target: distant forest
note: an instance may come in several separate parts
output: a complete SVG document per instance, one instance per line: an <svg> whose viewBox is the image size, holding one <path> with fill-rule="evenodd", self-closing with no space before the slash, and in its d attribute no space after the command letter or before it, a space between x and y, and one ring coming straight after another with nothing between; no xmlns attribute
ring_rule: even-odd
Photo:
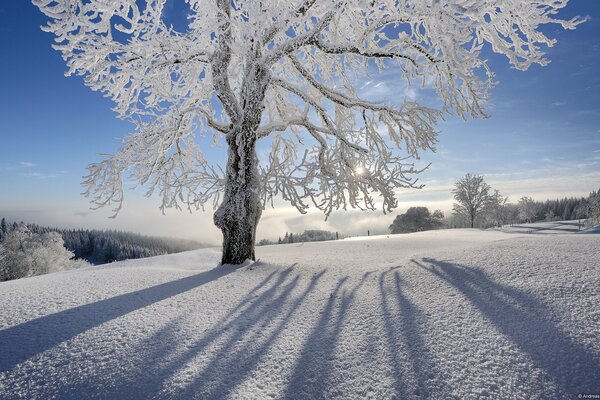
<svg viewBox="0 0 600 400"><path fill-rule="evenodd" d="M277 244L302 243L305 242L326 241L340 239L344 236L340 236L337 232L333 232L322 230L306 230L302 233L295 234L286 232L284 237L279 237L278 241L274 241L267 239L263 239L256 244L259 246Z"/></svg>
<svg viewBox="0 0 600 400"><path fill-rule="evenodd" d="M75 255L75 259L83 259L94 265L103 264L121 260L142 258L174 253L197 249L204 246L200 243L195 241L160 237L152 237L134 233L111 230L85 230L81 229L73 230L45 227L34 224L24 224L31 233L39 235L52 232L59 233L64 241L64 247ZM0 224L0 242L12 231L17 229L21 225L14 222L9 223L3 217Z"/></svg>
<svg viewBox="0 0 600 400"><path fill-rule="evenodd" d="M592 219L592 223L596 221L595 216L595 205L596 199L600 194L600 190L597 192L592 192L588 197L572 198L574 197L551 200L540 201L530 200L532 208L531 222L543 221L562 220ZM521 202L525 201L522 198Z"/></svg>

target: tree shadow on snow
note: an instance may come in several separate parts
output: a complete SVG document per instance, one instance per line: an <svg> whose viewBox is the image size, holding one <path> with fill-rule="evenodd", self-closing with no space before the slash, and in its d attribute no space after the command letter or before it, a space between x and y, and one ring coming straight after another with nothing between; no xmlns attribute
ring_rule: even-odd
<svg viewBox="0 0 600 400"><path fill-rule="evenodd" d="M423 323L427 318L424 312L409 299L405 292L404 286L406 285L399 272L400 266L392 269L380 275L379 284L386 342L391 360L390 361L394 379L394 389L396 398L401 399L418 397L431 398L436 394L449 392L441 372L438 368L435 358L426 344L423 336L424 330ZM386 284L386 279L389 276L393 282Z"/></svg>
<svg viewBox="0 0 600 400"><path fill-rule="evenodd" d="M108 391L106 395L113 398L220 399L227 398L240 382L248 378L270 349L309 294L313 292L325 271L313 275L306 285L301 282L300 275L294 274L292 266L285 270L273 272L257 286L242 298L223 318L211 324L210 328L184 346L179 345L169 346L168 343L177 343L180 325L174 320L140 345L140 350L150 350L145 352L137 363L145 366L145 372L131 371L134 376L124 377L121 385ZM139 382L140 373L146 374L149 378L144 387L132 387L127 381ZM70 388L71 393L80 393L81 388Z"/></svg>
<svg viewBox="0 0 600 400"><path fill-rule="evenodd" d="M227 265L218 267L198 274L110 298L93 303L76 307L35 319L0 331L0 345L2 349L0 356L0 372L10 371L19 364L61 343L69 340L77 335L104 323L171 297L193 289L218 279L234 271L240 267Z"/></svg>
<svg viewBox="0 0 600 400"><path fill-rule="evenodd" d="M284 395L284 399L322 399L331 398L330 388L328 379L332 370L332 364L336 347L339 340L339 336L346 320L349 308L354 300L356 295L371 272L366 272L359 283L350 289L344 287L349 277L344 277L339 280L322 311L320 317L307 338L296 362L290 379Z"/></svg>
<svg viewBox="0 0 600 400"><path fill-rule="evenodd" d="M541 368L563 391L572 395L579 393L594 393L598 391L600 379L600 361L573 340L559 327L552 322L550 310L543 303L527 292L491 280L484 271L430 258L423 258L421 262L413 260L414 263L422 267L456 288L504 335L512 341L521 351L529 356L536 367Z"/></svg>

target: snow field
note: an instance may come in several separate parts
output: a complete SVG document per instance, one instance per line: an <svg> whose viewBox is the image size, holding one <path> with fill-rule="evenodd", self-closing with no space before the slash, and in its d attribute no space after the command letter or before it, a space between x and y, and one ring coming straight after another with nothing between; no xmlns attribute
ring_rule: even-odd
<svg viewBox="0 0 600 400"><path fill-rule="evenodd" d="M215 249L130 261L2 283L0 289L0 398L42 398L273 399L550 398L573 398L579 393L600 393L600 261L597 256L600 245L599 235L528 235L476 230L452 230L326 242L257 247L259 261L251 266L214 268L221 254Z"/></svg>

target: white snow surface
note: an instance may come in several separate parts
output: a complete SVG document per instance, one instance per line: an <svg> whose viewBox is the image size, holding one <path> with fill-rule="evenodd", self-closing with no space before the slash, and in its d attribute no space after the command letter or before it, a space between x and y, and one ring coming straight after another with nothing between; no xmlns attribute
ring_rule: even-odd
<svg viewBox="0 0 600 400"><path fill-rule="evenodd" d="M583 220L569 220L565 221L560 221L542 222L505 225L501 228L499 230L509 233L547 234L583 233L598 233L600 226L590 226L583 224Z"/></svg>
<svg viewBox="0 0 600 400"><path fill-rule="evenodd" d="M465 229L314 243L257 247L259 261L239 267L217 267L220 250L208 249L99 266L0 283L0 399L330 399L503 398L526 399L576 398L578 393L600 393L600 235L534 235Z"/></svg>

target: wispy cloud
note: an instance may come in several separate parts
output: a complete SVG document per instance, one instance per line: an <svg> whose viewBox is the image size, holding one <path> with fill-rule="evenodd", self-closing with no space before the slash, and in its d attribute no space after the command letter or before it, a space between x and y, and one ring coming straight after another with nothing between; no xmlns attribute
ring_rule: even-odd
<svg viewBox="0 0 600 400"><path fill-rule="evenodd" d="M555 107L561 107L566 105L567 103L568 102L561 101L557 101L550 104L552 105L550 106Z"/></svg>
<svg viewBox="0 0 600 400"><path fill-rule="evenodd" d="M0 165L0 171L16 171L20 170L29 169L36 167L37 165L31 162L27 161L20 161L22 162L14 163L8 163Z"/></svg>
<svg viewBox="0 0 600 400"><path fill-rule="evenodd" d="M45 173L33 171L29 171L31 172L24 172L19 175L25 178L46 179L54 179L62 176L66 174L66 171L60 171L56 173Z"/></svg>

